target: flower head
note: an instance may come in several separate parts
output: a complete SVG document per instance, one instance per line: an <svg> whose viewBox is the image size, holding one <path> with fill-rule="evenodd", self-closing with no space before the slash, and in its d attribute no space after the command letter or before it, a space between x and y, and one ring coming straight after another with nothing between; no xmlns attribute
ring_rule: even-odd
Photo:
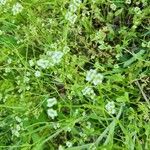
<svg viewBox="0 0 150 150"><path fill-rule="evenodd" d="M82 91L83 95L85 95L86 97L86 95L91 97L92 98L96 97L95 96L94 90L90 87L85 87Z"/></svg>
<svg viewBox="0 0 150 150"><path fill-rule="evenodd" d="M86 82L87 81L91 82L95 85L101 84L103 79L103 75L99 73L96 72L98 71L91 69L87 72L86 78Z"/></svg>
<svg viewBox="0 0 150 150"><path fill-rule="evenodd" d="M56 116L57 118L57 114L58 115L56 110L52 109L48 109L47 112L48 116L52 118L53 120Z"/></svg>
<svg viewBox="0 0 150 150"><path fill-rule="evenodd" d="M5 5L7 1L8 0L0 0L0 5Z"/></svg>
<svg viewBox="0 0 150 150"><path fill-rule="evenodd" d="M53 65L60 63L61 60L64 54L63 52L59 51L49 51L48 50L47 55L50 56L50 61L49 61L51 66L55 66Z"/></svg>
<svg viewBox="0 0 150 150"><path fill-rule="evenodd" d="M12 9L13 15L17 15L18 14L23 10L23 7L20 3L16 2L18 3L14 4Z"/></svg>
<svg viewBox="0 0 150 150"><path fill-rule="evenodd" d="M111 9L115 11L117 7L115 4L111 4L110 7Z"/></svg>
<svg viewBox="0 0 150 150"><path fill-rule="evenodd" d="M93 84L96 85L101 84L103 79L103 75L99 73L94 77L93 82Z"/></svg>
<svg viewBox="0 0 150 150"><path fill-rule="evenodd" d="M41 72L40 71L36 71L35 73L35 77L40 77L41 76Z"/></svg>
<svg viewBox="0 0 150 150"><path fill-rule="evenodd" d="M47 101L47 107L51 107L56 104L57 104L57 102L56 98L49 98Z"/></svg>
<svg viewBox="0 0 150 150"><path fill-rule="evenodd" d="M97 73L96 70L90 69L87 73L86 77L86 81L92 82L91 81L93 80Z"/></svg>
<svg viewBox="0 0 150 150"><path fill-rule="evenodd" d="M67 141L66 144L67 147L72 147L73 143L72 145L72 142Z"/></svg>
<svg viewBox="0 0 150 150"><path fill-rule="evenodd" d="M43 69L46 69L49 65L49 61L45 59L40 59L37 61L37 65Z"/></svg>
<svg viewBox="0 0 150 150"><path fill-rule="evenodd" d="M115 114L116 113L114 101L110 102L108 102L105 107L109 114Z"/></svg>

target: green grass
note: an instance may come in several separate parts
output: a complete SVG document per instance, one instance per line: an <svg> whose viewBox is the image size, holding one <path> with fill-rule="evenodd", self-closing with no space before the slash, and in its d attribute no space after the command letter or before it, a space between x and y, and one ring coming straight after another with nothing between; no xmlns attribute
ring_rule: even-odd
<svg viewBox="0 0 150 150"><path fill-rule="evenodd" d="M68 150L150 150L150 18L150 4L148 0L118 0L50 0L0 0L0 150Z"/></svg>

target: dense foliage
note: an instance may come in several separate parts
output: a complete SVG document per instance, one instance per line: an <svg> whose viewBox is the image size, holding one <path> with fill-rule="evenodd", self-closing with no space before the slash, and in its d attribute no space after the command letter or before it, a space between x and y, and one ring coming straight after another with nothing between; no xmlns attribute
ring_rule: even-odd
<svg viewBox="0 0 150 150"><path fill-rule="evenodd" d="M0 149L8 150L61 150L65 149L70 150L143 150L150 149L150 45L150 0L47 0L0 0Z"/></svg>

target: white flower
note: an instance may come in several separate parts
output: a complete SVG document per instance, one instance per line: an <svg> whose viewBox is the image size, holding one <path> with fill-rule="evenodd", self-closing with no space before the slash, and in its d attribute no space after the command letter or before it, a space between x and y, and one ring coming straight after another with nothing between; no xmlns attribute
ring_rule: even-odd
<svg viewBox="0 0 150 150"><path fill-rule="evenodd" d="M26 75L24 78L24 83L28 83L30 80Z"/></svg>
<svg viewBox="0 0 150 150"><path fill-rule="evenodd" d="M63 52L57 51L53 52L53 53L51 57L54 64L58 64L61 60L61 59L63 56L64 55Z"/></svg>
<svg viewBox="0 0 150 150"><path fill-rule="evenodd" d="M36 71L35 73L35 77L40 77L41 76L41 72L40 71Z"/></svg>
<svg viewBox="0 0 150 150"><path fill-rule="evenodd" d="M109 114L115 114L116 113L114 101L110 102L108 102L105 107Z"/></svg>
<svg viewBox="0 0 150 150"><path fill-rule="evenodd" d="M81 5L79 4L83 1L79 0L73 0L73 3L77 5Z"/></svg>
<svg viewBox="0 0 150 150"><path fill-rule="evenodd" d="M14 4L12 9L13 15L17 15L19 13L23 10L23 7L20 3L16 2L18 3Z"/></svg>
<svg viewBox="0 0 150 150"><path fill-rule="evenodd" d="M91 127L91 122L87 122L87 128L90 129Z"/></svg>
<svg viewBox="0 0 150 150"><path fill-rule="evenodd" d="M15 120L20 123L21 122L21 118L17 116L16 115Z"/></svg>
<svg viewBox="0 0 150 150"><path fill-rule="evenodd" d="M47 101L47 107L51 107L56 104L57 104L57 102L56 98L49 98Z"/></svg>
<svg viewBox="0 0 150 150"><path fill-rule="evenodd" d="M5 5L7 1L8 0L0 0L0 5Z"/></svg>
<svg viewBox="0 0 150 150"><path fill-rule="evenodd" d="M2 29L1 31L0 29L0 35L4 34L3 33Z"/></svg>
<svg viewBox="0 0 150 150"><path fill-rule="evenodd" d="M47 112L48 116L52 118L53 119L58 116L57 111L53 109L48 109Z"/></svg>
<svg viewBox="0 0 150 150"><path fill-rule="evenodd" d="M66 131L71 132L71 127L67 127Z"/></svg>
<svg viewBox="0 0 150 150"><path fill-rule="evenodd" d="M11 128L12 134L13 135L17 137L21 136L20 135L19 130L20 132L21 128L19 124L17 124L16 127Z"/></svg>
<svg viewBox="0 0 150 150"><path fill-rule="evenodd" d="M37 61L37 65L42 68L45 69L49 66L49 61L44 59L40 59Z"/></svg>
<svg viewBox="0 0 150 150"><path fill-rule="evenodd" d="M17 137L21 136L20 135L20 134L17 130L13 129L12 130L12 134Z"/></svg>
<svg viewBox="0 0 150 150"><path fill-rule="evenodd" d="M30 76L32 74L30 72L26 72L26 76Z"/></svg>
<svg viewBox="0 0 150 150"><path fill-rule="evenodd" d="M94 77L93 82L93 84L96 85L101 84L103 79L103 75L99 73Z"/></svg>
<svg viewBox="0 0 150 150"><path fill-rule="evenodd" d="M50 56L50 61L49 62L51 66L55 66L53 65L60 63L61 60L64 54L63 52L59 51L49 51L48 50L47 55Z"/></svg>
<svg viewBox="0 0 150 150"><path fill-rule="evenodd" d="M63 146L61 145L59 145L58 150L64 150Z"/></svg>
<svg viewBox="0 0 150 150"><path fill-rule="evenodd" d="M77 18L77 15L71 12L67 12L65 18L67 20L72 24L74 24Z"/></svg>
<svg viewBox="0 0 150 150"><path fill-rule="evenodd" d="M52 124L54 129L56 130L56 129L60 128L60 124L58 123L54 123Z"/></svg>
<svg viewBox="0 0 150 150"><path fill-rule="evenodd" d="M95 85L101 84L103 79L103 75L99 73L96 72L98 71L91 69L87 72L86 78L86 82L87 81L91 82Z"/></svg>
<svg viewBox="0 0 150 150"><path fill-rule="evenodd" d="M116 10L117 6L115 4L111 4L110 7L112 10Z"/></svg>
<svg viewBox="0 0 150 150"><path fill-rule="evenodd" d="M77 9L76 5L72 4L69 5L69 10L74 13L74 11L75 13Z"/></svg>
<svg viewBox="0 0 150 150"><path fill-rule="evenodd" d="M34 61L33 60L29 60L29 64L31 67L34 66Z"/></svg>
<svg viewBox="0 0 150 150"><path fill-rule="evenodd" d="M8 64L11 64L12 63L12 59L10 57L7 61Z"/></svg>
<svg viewBox="0 0 150 150"><path fill-rule="evenodd" d="M85 87L82 91L83 95L91 96L91 98L94 98L95 96L94 90L90 87Z"/></svg>
<svg viewBox="0 0 150 150"><path fill-rule="evenodd" d="M70 48L67 46L66 45L63 49L63 53L66 54L70 51Z"/></svg>
<svg viewBox="0 0 150 150"><path fill-rule="evenodd" d="M92 82L91 81L93 80L97 73L96 70L90 69L87 73L86 77L86 81Z"/></svg>
<svg viewBox="0 0 150 150"><path fill-rule="evenodd" d="M67 147L72 147L73 144L71 142L67 141L66 144Z"/></svg>
<svg viewBox="0 0 150 150"><path fill-rule="evenodd" d="M127 4L131 4L131 0L126 0L125 3Z"/></svg>

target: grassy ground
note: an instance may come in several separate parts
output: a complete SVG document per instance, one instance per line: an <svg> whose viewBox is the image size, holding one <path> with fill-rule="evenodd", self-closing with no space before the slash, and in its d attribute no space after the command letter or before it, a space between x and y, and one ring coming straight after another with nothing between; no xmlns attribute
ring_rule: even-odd
<svg viewBox="0 0 150 150"><path fill-rule="evenodd" d="M7 0L0 0L0 150L68 150L150 150L150 39L150 9L149 0L112 0Z"/></svg>

